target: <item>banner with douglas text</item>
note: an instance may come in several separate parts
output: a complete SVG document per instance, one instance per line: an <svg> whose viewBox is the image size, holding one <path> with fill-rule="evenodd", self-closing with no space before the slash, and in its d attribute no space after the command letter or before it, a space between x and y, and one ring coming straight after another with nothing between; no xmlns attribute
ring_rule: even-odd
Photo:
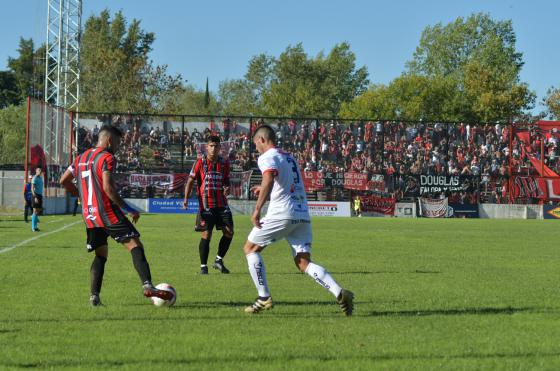
<svg viewBox="0 0 560 371"><path fill-rule="evenodd" d="M334 188L364 191L368 190L385 191L385 178L381 175L375 175L370 178L367 173L355 172L342 172L320 171L304 171L303 174L304 185L307 192L319 191L328 188Z"/></svg>

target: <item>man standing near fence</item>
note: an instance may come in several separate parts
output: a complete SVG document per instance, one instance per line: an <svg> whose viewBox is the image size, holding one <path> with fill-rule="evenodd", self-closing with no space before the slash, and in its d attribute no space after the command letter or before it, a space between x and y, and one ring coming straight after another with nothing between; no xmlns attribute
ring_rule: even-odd
<svg viewBox="0 0 560 371"><path fill-rule="evenodd" d="M37 166L35 176L33 177L31 182L32 202L33 212L32 219L32 223L31 227L33 232L39 231L38 225L39 221L39 215L42 211L43 194L44 182L43 183L42 168Z"/></svg>
<svg viewBox="0 0 560 371"><path fill-rule="evenodd" d="M199 243L200 267L200 274L208 274L208 268L207 264L213 228L221 229L223 234L220 240L217 255L213 264L214 268L225 274L230 273L224 264L223 260L230 246L234 232L233 217L227 201L230 184L230 168L229 161L219 156L220 148L220 138L216 136L209 136L206 145L206 154L196 161L190 173L185 189L183 208L187 210L188 199L193 187L195 179L197 181L199 208L196 223L195 230L201 232L201 238Z"/></svg>
<svg viewBox="0 0 560 371"><path fill-rule="evenodd" d="M24 207L24 220L27 224L28 222L28 217L33 211L32 203L33 201L33 197L31 189L32 187L31 183L32 177L30 174L24 185L23 191L24 201L25 202Z"/></svg>

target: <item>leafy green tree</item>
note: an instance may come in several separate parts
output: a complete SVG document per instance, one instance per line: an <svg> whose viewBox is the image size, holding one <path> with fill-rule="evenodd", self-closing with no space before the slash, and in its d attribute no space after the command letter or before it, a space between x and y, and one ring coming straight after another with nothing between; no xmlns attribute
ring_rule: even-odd
<svg viewBox="0 0 560 371"><path fill-rule="evenodd" d="M206 108L206 91L195 88L193 85L185 85L176 96L177 108L176 113L185 114L191 114L212 115L220 113L220 104L217 98L209 91L209 104Z"/></svg>
<svg viewBox="0 0 560 371"><path fill-rule="evenodd" d="M14 58L8 57L8 66L14 77L16 82L18 99L18 103L25 101L28 96L40 98L44 95L45 63L45 46L43 45L36 49L34 47L34 43L32 39L28 39L20 38L18 50L18 56Z"/></svg>
<svg viewBox="0 0 560 371"><path fill-rule="evenodd" d="M4 108L10 105L14 105L19 103L20 99L20 95L18 90L17 82L14 73L11 71L0 71L0 109Z"/></svg>
<svg viewBox="0 0 560 371"><path fill-rule="evenodd" d="M103 10L99 16L92 15L86 22L82 38L81 71L82 92L81 103L81 111L158 112L168 108L170 100L169 95L176 93L182 84L181 76L168 76L166 66L156 66L150 61L149 56L155 35L142 29L138 20L134 19L128 24L122 12L117 12L112 19L108 10Z"/></svg>
<svg viewBox="0 0 560 371"><path fill-rule="evenodd" d="M411 61L407 63L408 74L447 79L447 83L453 83L454 94L449 97L453 102L433 102L436 104L452 106L452 110L444 119L474 120L485 121L509 119L521 114L525 110L532 108L535 98L534 92L530 91L527 84L520 82L520 72L523 65L522 53L518 52L515 46L516 38L511 21L495 21L488 14L479 13L472 15L465 19L461 17L446 25L439 24L425 29ZM428 107L424 110L435 110Z"/></svg>
<svg viewBox="0 0 560 371"><path fill-rule="evenodd" d="M22 104L18 106L11 105L5 108L0 110L0 164L21 164L25 162L25 151L26 125L26 104Z"/></svg>
<svg viewBox="0 0 560 371"><path fill-rule="evenodd" d="M263 101L267 111L276 115L292 115L296 116L305 115L337 116L343 103L348 102L365 90L368 84L366 67L356 68L355 59L355 54L351 52L349 43L343 43L334 46L327 56L320 52L316 58L309 58L305 52L301 44L286 49L277 60L271 59L273 62L272 75L270 79L270 86L263 94Z"/></svg>
<svg viewBox="0 0 560 371"><path fill-rule="evenodd" d="M220 104L222 108L222 113L228 115L255 115L262 114L253 89L249 81L242 79L237 79L233 80L225 80L220 83L218 94L220 98Z"/></svg>
<svg viewBox="0 0 560 371"><path fill-rule="evenodd" d="M227 80L221 84L219 96L226 112L239 113L243 111L257 115L302 116L337 116L344 102L348 102L365 90L368 84L366 67L356 68L355 57L348 43L336 44L327 56L320 52L316 57L309 57L301 44L290 46L277 58L263 54L257 55L250 60L244 80Z"/></svg>
<svg viewBox="0 0 560 371"><path fill-rule="evenodd" d="M547 107L548 113L552 118L560 120L560 88L551 88L547 91L547 95L544 99L544 103Z"/></svg>

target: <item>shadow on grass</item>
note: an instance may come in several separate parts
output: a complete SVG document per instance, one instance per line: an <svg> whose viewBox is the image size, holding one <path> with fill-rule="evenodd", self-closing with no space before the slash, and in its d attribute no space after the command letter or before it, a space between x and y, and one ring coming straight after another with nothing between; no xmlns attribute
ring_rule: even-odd
<svg viewBox="0 0 560 371"><path fill-rule="evenodd" d="M414 316L432 316L447 315L451 316L464 315L511 315L517 313L535 311L539 308L532 308L528 307L522 308L505 307L503 308L484 307L480 308L445 309L427 310L417 310L395 311L373 311L369 312L368 316L376 317L389 316L399 316L403 317Z"/></svg>
<svg viewBox="0 0 560 371"><path fill-rule="evenodd" d="M212 362L237 368L243 364L256 365L262 365L264 357L251 355L232 355L225 357L210 357L201 355L200 357L168 359L154 357L149 359L125 360L97 360L93 359L67 360L59 360L32 362L27 361L21 362L2 362L0 366L27 368L69 368L76 367L107 368L137 365L141 367L160 365L166 365L170 368L191 365L199 365L203 368ZM560 352L544 352L474 353L462 354L377 354L360 354L344 356L339 354L335 356L316 354L296 355L292 354L280 355L267 354L264 358L268 363L275 365L279 362L302 361L329 362L355 361L370 362L401 361L420 360L429 361L447 360L508 359L539 358L554 358L560 356Z"/></svg>
<svg viewBox="0 0 560 371"><path fill-rule="evenodd" d="M0 329L0 335L5 334L16 333L22 331L19 329Z"/></svg>

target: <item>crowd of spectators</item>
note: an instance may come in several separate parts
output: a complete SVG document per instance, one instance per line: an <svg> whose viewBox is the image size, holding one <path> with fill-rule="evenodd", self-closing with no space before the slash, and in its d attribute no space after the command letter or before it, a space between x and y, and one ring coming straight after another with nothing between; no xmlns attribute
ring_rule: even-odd
<svg viewBox="0 0 560 371"><path fill-rule="evenodd" d="M467 124L383 122L321 122L317 120L273 122L254 120L251 130L263 123L271 124L276 129L279 146L292 153L305 171L358 172L385 177L388 191L399 199L407 196L407 177L421 175L456 175L468 179L469 186L461 191L444 194L453 202L475 203L479 202L506 203L506 188L510 166L514 174L535 175L535 167L531 165L530 156L539 159L544 148L544 163L554 171L559 172L557 133L544 134L535 127L528 127L530 143L524 143L514 135L510 136L511 126L502 124ZM184 131L170 124L154 125L140 120L124 119L118 117L111 121L124 131L123 144L117 156L120 172L139 172L152 171L157 168L178 171L188 171L194 160L204 149L204 144L209 135L219 135L224 143L222 154L230 160L233 170L243 171L256 166L257 153L250 150L250 132L246 126L228 118L218 123L212 121L201 131L185 122ZM98 130L97 125L90 130L82 129L80 142L81 150L95 144Z"/></svg>

